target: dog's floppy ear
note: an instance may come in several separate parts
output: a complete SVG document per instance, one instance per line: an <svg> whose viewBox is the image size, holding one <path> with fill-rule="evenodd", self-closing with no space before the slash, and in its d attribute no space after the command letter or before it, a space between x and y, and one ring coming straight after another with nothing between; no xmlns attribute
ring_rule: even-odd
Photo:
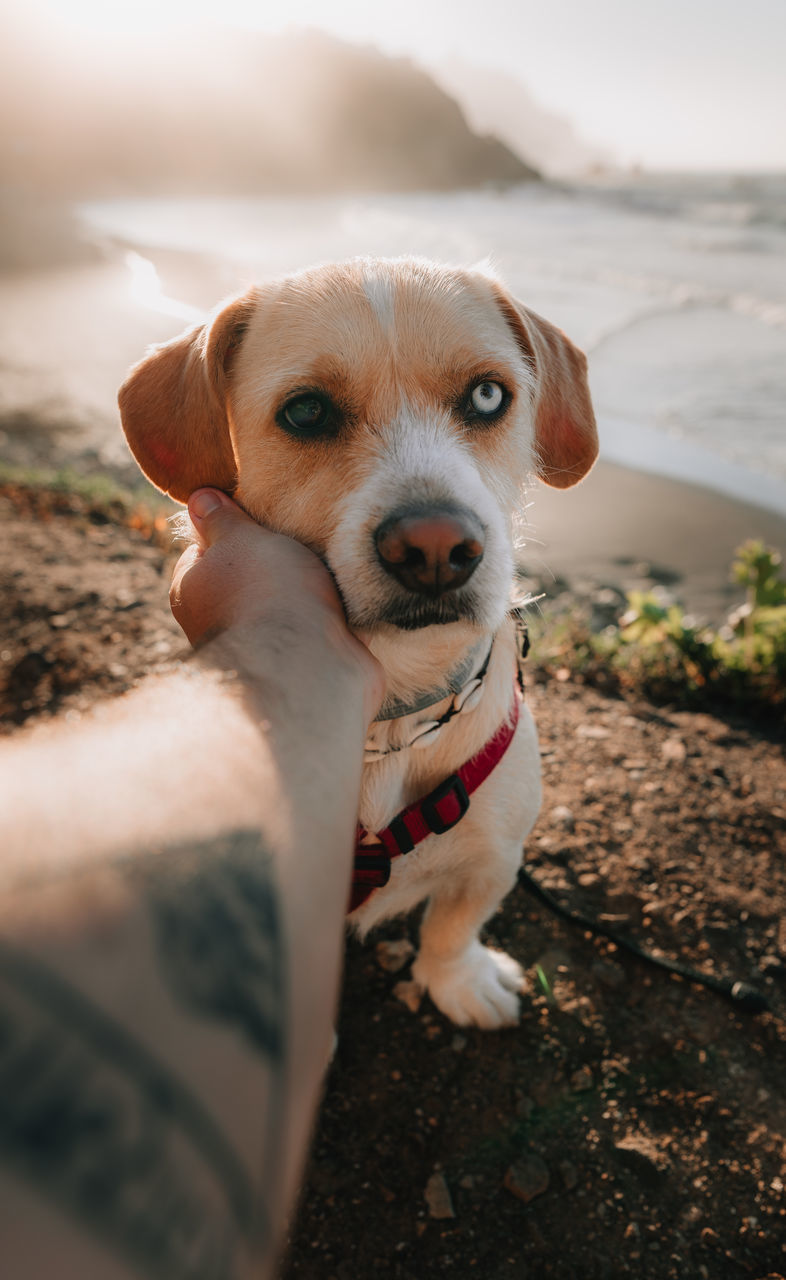
<svg viewBox="0 0 786 1280"><path fill-rule="evenodd" d="M521 304L495 285L497 300L535 374L535 462L539 477L553 487L566 488L578 482L592 467L598 452L597 430L587 380L587 363L585 355L568 340L560 330Z"/></svg>
<svg viewBox="0 0 786 1280"><path fill-rule="evenodd" d="M252 290L222 307L209 322L151 350L130 372L118 394L122 425L130 448L144 473L155 485L183 503L195 489L207 485L231 492L236 487L237 473L226 408L227 374L233 351L238 346L256 303L256 292Z"/></svg>

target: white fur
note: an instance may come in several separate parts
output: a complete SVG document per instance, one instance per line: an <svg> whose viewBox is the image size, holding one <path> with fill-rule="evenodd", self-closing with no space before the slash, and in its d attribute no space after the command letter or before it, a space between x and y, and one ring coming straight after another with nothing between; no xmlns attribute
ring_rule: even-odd
<svg viewBox="0 0 786 1280"><path fill-rule="evenodd" d="M393 332L395 318L395 295L391 280L384 274L376 273L369 267L364 274L363 289L371 305L377 322L387 335Z"/></svg>

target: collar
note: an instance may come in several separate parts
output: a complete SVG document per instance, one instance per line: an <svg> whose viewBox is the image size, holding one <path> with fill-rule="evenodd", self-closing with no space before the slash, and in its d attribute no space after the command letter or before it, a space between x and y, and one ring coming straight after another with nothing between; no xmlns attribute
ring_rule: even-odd
<svg viewBox="0 0 786 1280"><path fill-rule="evenodd" d="M414 725L407 741L395 746L378 746L372 736L365 740L364 764L374 764L397 751L405 751L409 748L423 748L436 742L444 725L457 716L475 709L483 695L483 682L491 660L494 643L493 639L483 664L470 680L466 680L466 676L474 669L477 649L473 649L469 656L462 665L466 681L455 689L445 689L437 700L441 701L453 692L453 698L447 710L437 719L426 719ZM375 724L386 717L377 717Z"/></svg>
<svg viewBox="0 0 786 1280"><path fill-rule="evenodd" d="M411 715L462 691L476 665L482 646L482 642L474 646L454 671L450 673L444 685L435 689L423 691L414 695L412 699L406 701L394 699L386 700L375 718L375 722L386 721Z"/></svg>
<svg viewBox="0 0 786 1280"><path fill-rule="evenodd" d="M349 912L354 911L378 888L387 883L390 876L392 859L410 852L431 834L442 834L455 826L469 809L471 795L491 773L504 756L513 738L518 721L521 698L516 685L511 710L503 723L479 751L429 794L405 808L381 831L374 835L358 824L355 858Z"/></svg>

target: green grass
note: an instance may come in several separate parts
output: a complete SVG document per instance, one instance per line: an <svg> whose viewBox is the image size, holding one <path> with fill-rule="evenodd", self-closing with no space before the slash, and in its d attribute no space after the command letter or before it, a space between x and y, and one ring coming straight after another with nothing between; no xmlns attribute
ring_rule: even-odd
<svg viewBox="0 0 786 1280"><path fill-rule="evenodd" d="M626 610L618 622L599 633L592 632L586 617L576 612L547 619L543 637L532 646L535 665L624 693L643 694L653 700L715 710L722 706L733 707L751 714L782 718L786 709L786 581L780 576L781 556L759 541L748 541L739 548L731 568L732 580L745 590L740 601L719 628L696 625L677 603L666 603L654 592L631 592L628 597Z"/></svg>
<svg viewBox="0 0 786 1280"><path fill-rule="evenodd" d="M70 468L50 469L34 467L10 466L0 462L0 484L17 486L32 490L48 491L52 493L74 495L95 506L116 506L130 512L142 507L155 514L171 514L176 508L175 504L141 477L138 484L129 487L120 484L110 476L103 472L86 473Z"/></svg>

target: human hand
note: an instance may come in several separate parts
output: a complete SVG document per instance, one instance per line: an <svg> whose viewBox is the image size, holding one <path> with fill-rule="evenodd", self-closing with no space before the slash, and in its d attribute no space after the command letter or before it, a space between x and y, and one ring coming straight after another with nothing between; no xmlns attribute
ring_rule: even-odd
<svg viewBox="0 0 786 1280"><path fill-rule="evenodd" d="M266 646L281 644L281 636L273 637L276 630L304 644L314 644L314 665L323 670L331 657L354 668L364 683L364 697L370 721L385 695L382 669L370 653L347 629L341 600L329 572L315 554L297 541L259 526L224 493L214 489L200 489L190 497L188 510L199 541L186 549L175 567L169 599L174 617L195 648L222 635L232 636L249 657L266 656Z"/></svg>

